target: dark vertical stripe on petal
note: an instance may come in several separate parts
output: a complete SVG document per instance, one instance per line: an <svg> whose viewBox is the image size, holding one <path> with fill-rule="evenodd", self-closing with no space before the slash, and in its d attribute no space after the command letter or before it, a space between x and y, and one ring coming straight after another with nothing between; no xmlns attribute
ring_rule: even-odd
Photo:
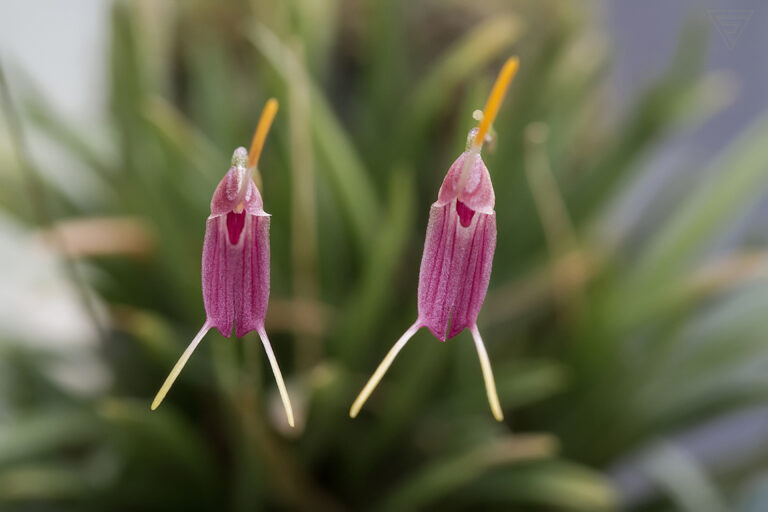
<svg viewBox="0 0 768 512"><path fill-rule="evenodd" d="M269 237L270 217L262 215L248 215L244 230L242 244L239 248L242 264L240 282L235 284L235 318L236 336L241 337L251 331L263 328L268 304L270 287L270 252Z"/></svg>
<svg viewBox="0 0 768 512"><path fill-rule="evenodd" d="M452 320L448 334L448 338L453 337L467 326L467 315L468 309L466 306L471 298L472 289L474 288L474 270L477 265L479 257L478 252L478 239L482 239L484 235L483 229L485 222L485 218L479 217L474 226L470 223L467 227L469 238L462 268L456 274L456 297L453 305ZM461 215L459 212L459 220L461 224Z"/></svg>
<svg viewBox="0 0 768 512"><path fill-rule="evenodd" d="M486 295L491 273L493 255L495 250L496 238L496 230L495 215L479 214L475 230L468 250L467 265L465 271L461 276L458 284L460 288L453 310L453 319L449 334L449 338L454 336L466 328L476 323L476 320Z"/></svg>
<svg viewBox="0 0 768 512"><path fill-rule="evenodd" d="M228 337L231 333L234 317L232 294L231 264L227 239L226 216L220 216L207 219L202 258L202 287L205 310L210 325L218 329L224 337Z"/></svg>

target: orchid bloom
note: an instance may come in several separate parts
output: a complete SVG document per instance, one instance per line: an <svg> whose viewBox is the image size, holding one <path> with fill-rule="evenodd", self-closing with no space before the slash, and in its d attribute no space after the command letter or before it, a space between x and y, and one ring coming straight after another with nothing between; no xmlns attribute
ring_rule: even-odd
<svg viewBox="0 0 768 512"><path fill-rule="evenodd" d="M489 174L480 153L488 131L497 114L506 91L519 66L518 58L510 58L501 71L486 104L479 126L470 132L466 151L452 164L441 186L437 200L431 207L420 271L418 291L418 317L389 351L350 408L350 417L355 417L380 381L399 352L421 327L427 327L433 335L443 342L469 327L477 349L491 411L499 422L503 417L488 356L477 326L477 318L488 288L496 240L496 218L494 208L495 197Z"/></svg>
<svg viewBox="0 0 768 512"><path fill-rule="evenodd" d="M270 245L269 237L270 215L264 211L262 197L252 179L269 129L278 109L277 100L269 99L262 113L249 152L242 147L234 151L231 167L217 186L211 201L211 215L207 218L202 257L202 288L206 321L173 368L151 405L152 411L158 407L201 340L211 328L215 328L225 337L230 337L234 326L236 336L241 337L254 330L258 332L271 366L285 409L289 425L294 426L293 413L283 379L264 327L270 288Z"/></svg>

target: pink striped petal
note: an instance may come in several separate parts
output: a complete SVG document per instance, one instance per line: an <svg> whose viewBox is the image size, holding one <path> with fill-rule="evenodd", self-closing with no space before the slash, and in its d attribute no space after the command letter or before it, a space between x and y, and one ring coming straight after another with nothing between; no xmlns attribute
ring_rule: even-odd
<svg viewBox="0 0 768 512"><path fill-rule="evenodd" d="M488 172L479 154L479 148L473 148L458 158L450 168L442 185L437 200L431 207L420 271L418 293L418 319L396 342L374 372L350 408L350 417L355 418L400 351L421 327L427 327L433 335L442 341L454 337L466 328L470 329L477 349L489 403L494 417L499 421L503 421L503 412L500 405L490 362L477 326L477 317L484 301L489 283L497 236L494 193Z"/></svg>
<svg viewBox="0 0 768 512"><path fill-rule="evenodd" d="M236 209L238 205L236 204L237 196L242 180L245 174L245 168L231 167L219 183L213 195L211 202L211 217L225 214ZM243 205L245 211L254 215L265 214L263 207L263 200L255 184L250 182L244 198Z"/></svg>
<svg viewBox="0 0 768 512"><path fill-rule="evenodd" d="M270 257L269 236L270 216L263 211L261 197L255 185L251 182L246 193L242 212L234 212L238 205L234 204L242 177L242 169L233 167L220 182L214 194L211 205L212 212L207 221L202 260L202 284L204 304L209 324L219 330L223 336L229 337L234 324L236 336L241 337L253 330L263 328L268 303L270 286Z"/></svg>
<svg viewBox="0 0 768 512"><path fill-rule="evenodd" d="M488 214L494 212L495 196L489 173L480 155L476 153L463 152L451 166L439 191L437 204L443 205L460 196L461 201L472 210ZM469 157L475 159L471 164L464 188L459 195L458 188L465 161Z"/></svg>
<svg viewBox="0 0 768 512"><path fill-rule="evenodd" d="M475 325L488 288L496 242L496 218L493 210L494 195L487 169L479 155L464 153L452 165L442 185L438 199L431 207L420 271L418 294L419 321L431 331L441 342L451 338L466 328ZM477 159L471 166L464 188L461 193L457 190L465 160L468 156Z"/></svg>

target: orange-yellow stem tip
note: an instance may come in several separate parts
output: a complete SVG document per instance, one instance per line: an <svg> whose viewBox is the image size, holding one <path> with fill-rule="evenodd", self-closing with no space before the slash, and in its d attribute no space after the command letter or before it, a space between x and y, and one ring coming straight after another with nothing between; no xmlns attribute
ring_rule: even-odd
<svg viewBox="0 0 768 512"><path fill-rule="evenodd" d="M255 131L248 155L248 167L253 168L257 165L268 133L278 110L279 105L277 99L270 98L265 105Z"/></svg>
<svg viewBox="0 0 768 512"><path fill-rule="evenodd" d="M497 115L507 90L519 67L519 59L516 57L511 57L505 63L498 76L484 108L482 120L480 122L473 144L478 147L482 146L484 139Z"/></svg>

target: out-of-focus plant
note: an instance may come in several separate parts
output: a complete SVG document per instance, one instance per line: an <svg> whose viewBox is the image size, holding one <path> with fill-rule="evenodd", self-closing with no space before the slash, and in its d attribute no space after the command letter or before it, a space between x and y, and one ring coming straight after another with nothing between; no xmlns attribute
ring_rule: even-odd
<svg viewBox="0 0 768 512"><path fill-rule="evenodd" d="M55 112L29 87L14 96L26 129L39 130L81 162L79 179L91 186L76 200L51 181L23 181L33 169L11 155L3 155L0 195L6 235L57 255L68 289L55 297L100 326L72 331L99 340L97 348L62 339L61 346L32 345L25 331L0 314L0 502L3 510L248 510L269 508L315 510L500 509L533 510L759 510L765 499L765 431L759 429L766 401L768 290L760 284L768 265L763 245L712 252L711 247L768 183L768 123L760 121L671 198L653 202L655 225L616 234L610 219L625 188L653 148L685 123L723 103L718 79L700 74L703 29L694 23L665 75L617 120L605 109L608 54L605 38L587 25L577 4L569 2L441 2L235 1L218 2L116 2L111 27L109 144L97 143ZM488 297L478 322L486 332L506 422L498 425L487 413L480 374L467 333L457 337L449 349L418 333L356 422L346 412L368 371L417 311L413 288L428 205L502 59L512 53L525 63L496 124L498 135L486 155L497 195L498 243ZM260 107L272 95L285 106L263 163L262 190L272 218L272 297L266 321L295 407L297 429L289 431L254 336L230 342L212 333L161 410L149 414L151 396L200 320L200 245L211 192L227 167L229 149L247 142ZM3 283L20 283L9 302L35 298L35 271L16 262L2 267ZM82 362L86 355L103 377L85 380L85 391L51 370L51 363ZM23 323L46 325L42 307Z"/></svg>

